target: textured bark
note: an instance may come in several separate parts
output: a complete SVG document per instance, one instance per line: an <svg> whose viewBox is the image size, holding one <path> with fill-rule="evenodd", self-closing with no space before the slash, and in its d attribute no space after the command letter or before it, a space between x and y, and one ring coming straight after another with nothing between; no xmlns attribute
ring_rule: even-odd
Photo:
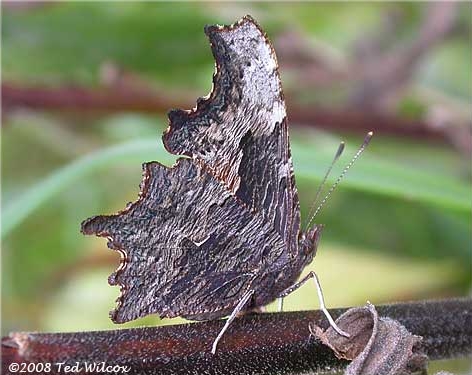
<svg viewBox="0 0 472 375"><path fill-rule="evenodd" d="M248 315L235 320L227 334L222 339L215 356L210 353L211 344L224 322L216 321L151 328L143 328L107 331L50 334L32 333L14 333L2 339L2 350L3 374L9 374L8 365L13 362L66 362L74 365L77 361L100 362L104 361L109 365L131 366L130 374L201 374L256 375L293 374L331 372L345 368L349 362L337 359L331 350L309 335L309 325L314 324L327 329L327 323L321 311L298 312ZM379 314L397 320L413 334L423 337L420 349L433 360L472 355L472 299L458 299L452 300L405 303L377 307ZM337 317L347 309L331 309L332 316Z"/></svg>

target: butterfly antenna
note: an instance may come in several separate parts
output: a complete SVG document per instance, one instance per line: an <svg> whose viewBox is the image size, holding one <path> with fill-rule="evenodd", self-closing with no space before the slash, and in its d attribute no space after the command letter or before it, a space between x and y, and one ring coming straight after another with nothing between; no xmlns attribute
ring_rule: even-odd
<svg viewBox="0 0 472 375"><path fill-rule="evenodd" d="M319 197L329 175L334 165L337 161L341 155L345 147L345 142L341 142L333 159L318 188L312 205L309 212L308 217L310 217L310 219L307 224L305 229L308 229L308 226L313 218L313 216L312 216L314 212L317 207L316 205L318 201Z"/></svg>
<svg viewBox="0 0 472 375"><path fill-rule="evenodd" d="M323 199L318 206L316 210L309 220L307 227L309 226L316 216L320 211L328 199L331 194L336 188L351 167L367 147L373 135L372 131L366 134L366 136L361 146L351 160L346 166L343 170L340 175L331 187Z"/></svg>

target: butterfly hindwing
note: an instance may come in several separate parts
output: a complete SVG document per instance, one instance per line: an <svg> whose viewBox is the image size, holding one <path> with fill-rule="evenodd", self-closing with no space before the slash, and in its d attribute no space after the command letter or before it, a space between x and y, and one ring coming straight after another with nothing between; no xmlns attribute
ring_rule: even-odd
<svg viewBox="0 0 472 375"><path fill-rule="evenodd" d="M82 224L83 233L108 237L111 248L121 251L123 255L120 268L110 277L110 285L121 285L122 291L118 306L112 313L112 319L116 322L124 322L156 312L163 317L181 316L207 319L217 310L220 317L225 311L231 311L264 268L268 268L284 255L284 247L277 233L265 223L262 215L253 215L237 202L229 191L209 173L195 165L190 159L180 159L174 167L169 168L155 162L145 164L140 199L116 215L93 217Z"/></svg>

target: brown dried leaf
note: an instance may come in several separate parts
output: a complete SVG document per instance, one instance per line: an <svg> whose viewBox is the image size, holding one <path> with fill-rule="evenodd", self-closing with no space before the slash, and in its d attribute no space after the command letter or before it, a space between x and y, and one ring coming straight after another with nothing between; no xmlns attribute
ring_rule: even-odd
<svg viewBox="0 0 472 375"><path fill-rule="evenodd" d="M336 320L337 325L343 330L350 334L349 338L340 335L331 327L324 331L319 327L311 326L310 331L321 341L332 349L338 358L352 360L351 364L346 368L345 375L381 375L410 374L425 368L427 357L421 353L415 352L422 338L411 333L397 321L389 318L379 318L376 309L372 304L368 303L365 307L350 309Z"/></svg>

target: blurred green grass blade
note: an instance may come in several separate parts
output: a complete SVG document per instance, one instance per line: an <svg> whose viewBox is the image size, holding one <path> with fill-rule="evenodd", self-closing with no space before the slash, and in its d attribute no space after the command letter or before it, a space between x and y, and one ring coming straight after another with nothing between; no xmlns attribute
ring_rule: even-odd
<svg viewBox="0 0 472 375"><path fill-rule="evenodd" d="M433 175L431 172L422 172L415 169L402 166L370 157L366 155L345 180L342 185L344 189L353 189L396 198L402 200L406 199L465 212L470 212L472 203L470 199L470 190L467 184L456 179ZM104 167L125 161L139 164L144 161L155 160L165 163L172 163L175 157L166 152L162 147L158 148L156 141L138 140L109 148L86 156L55 172L11 203L2 210L2 238L16 227L36 209L86 174ZM332 157L332 151L319 150L314 154L311 150L314 146L308 147L297 142L292 142L293 153L297 178L302 178L312 182L315 188ZM332 175L337 177L336 172Z"/></svg>
<svg viewBox="0 0 472 375"><path fill-rule="evenodd" d="M467 213L472 210L472 204L469 185L465 182L456 177L430 171L422 171L419 166L411 165L384 160L366 153L349 172L341 184L342 188L359 190L404 200L423 202L427 204L460 211ZM296 176L311 180L315 189L319 180L327 168L337 146L334 146L327 152L323 150L309 151L315 147L301 147L298 143L292 142L292 153L294 160ZM334 169L328 182L330 185L338 176L341 168L347 163L346 158L339 162L338 169ZM344 155L353 155L355 150L347 149Z"/></svg>
<svg viewBox="0 0 472 375"><path fill-rule="evenodd" d="M64 167L54 172L43 180L28 190L5 207L2 211L2 225L1 232L2 238L15 228L35 210L58 194L83 176L96 170L106 166L124 162L132 162L138 165L144 161L157 159L162 162L171 162L175 158L165 151L159 152L157 145L157 141L141 140L137 140L108 148L108 149L98 151L83 157Z"/></svg>

